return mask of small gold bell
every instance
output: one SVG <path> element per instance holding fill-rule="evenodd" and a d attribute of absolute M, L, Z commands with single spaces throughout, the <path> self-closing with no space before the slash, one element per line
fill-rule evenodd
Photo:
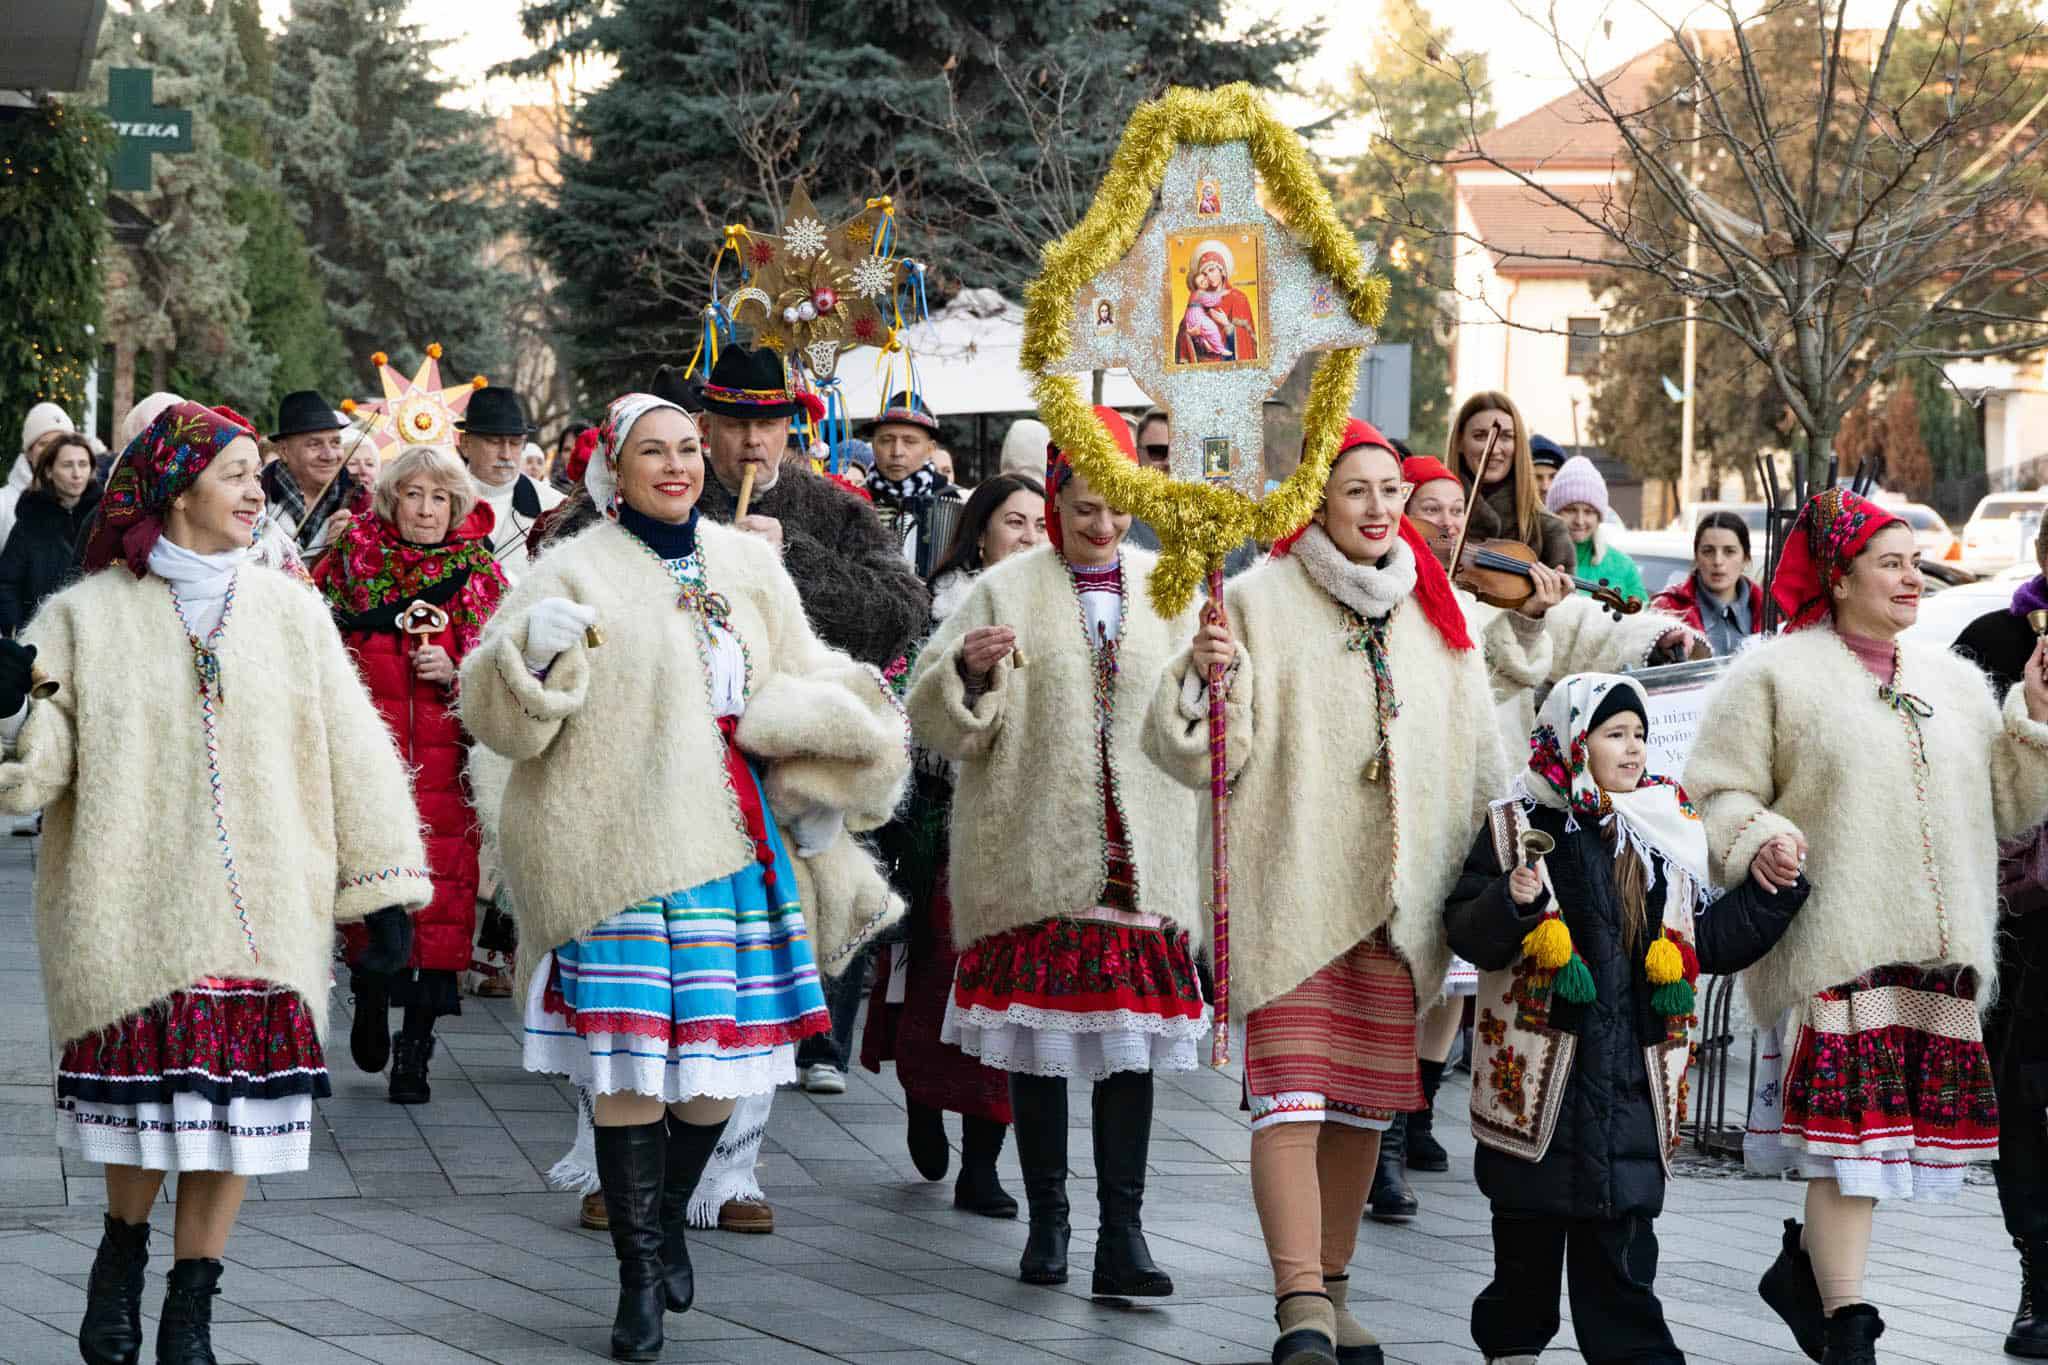
<path fill-rule="evenodd" d="M 584 634 L 585 643 L 587 648 L 593 649 L 601 647 L 604 643 L 605 638 L 601 630 L 595 625 L 586 626 Z"/>
<path fill-rule="evenodd" d="M 2027 612 L 2027 619 L 2030 627 L 2037 636 L 2048 636 L 2048 610 L 2036 609 Z"/>
<path fill-rule="evenodd" d="M 1383 757 L 1376 753 L 1367 763 L 1364 768 L 1363 775 L 1367 782 L 1376 783 L 1380 782 L 1384 776 L 1385 766 Z"/>

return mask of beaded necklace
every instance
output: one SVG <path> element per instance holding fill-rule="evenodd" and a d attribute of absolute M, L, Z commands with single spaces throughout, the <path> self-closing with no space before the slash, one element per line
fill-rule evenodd
<path fill-rule="evenodd" d="M 701 540 L 691 553 L 675 560 L 665 559 L 630 529 L 622 526 L 631 543 L 661 566 L 678 588 L 677 609 L 692 612 L 697 622 L 707 676 L 707 696 L 709 687 L 710 650 L 713 646 L 711 628 L 715 626 L 735 642 L 740 649 L 743 666 L 742 697 L 750 697 L 753 672 L 751 653 L 746 641 L 731 625 L 731 606 L 725 595 L 709 588 L 705 573 Z"/>
<path fill-rule="evenodd" d="M 1400 708 L 1393 682 L 1388 637 L 1393 611 L 1380 618 L 1367 618 L 1346 605 L 1343 609 L 1349 628 L 1346 650 L 1366 654 L 1374 677 L 1378 736 L 1377 745 L 1369 767 L 1383 763 L 1388 750 L 1392 722 L 1399 714 Z"/>
<path fill-rule="evenodd" d="M 175 585 L 165 580 L 171 601 L 192 651 L 201 713 L 203 743 L 207 760 L 211 808 L 230 898 L 253 961 L 262 961 L 249 919 L 227 821 L 225 793 L 221 767 L 218 707 L 225 702 L 218 647 L 233 613 L 238 576 L 230 576 L 219 621 L 203 640 L 194 629 Z"/>

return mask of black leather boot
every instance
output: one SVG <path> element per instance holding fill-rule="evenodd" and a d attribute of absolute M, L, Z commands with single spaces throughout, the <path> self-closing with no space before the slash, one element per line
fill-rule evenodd
<path fill-rule="evenodd" d="M 1276 1302 L 1275 1316 L 1279 1331 L 1271 1356 L 1273 1365 L 1339 1365 L 1340 1358 L 1335 1349 L 1336 1321 L 1331 1300 L 1325 1293 L 1297 1292 L 1282 1297 Z"/>
<path fill-rule="evenodd" d="M 950 1151 L 943 1121 L 943 1111 L 912 1101 L 908 1101 L 906 1142 L 914 1167 L 926 1181 L 940 1181 L 947 1173 L 950 1162 Z"/>
<path fill-rule="evenodd" d="M 1419 1212 L 1419 1202 L 1405 1179 L 1404 1166 L 1407 1115 L 1397 1115 L 1388 1129 L 1382 1133 L 1374 1178 L 1368 1196 L 1367 1215 L 1375 1221 L 1393 1222 L 1411 1219 Z"/>
<path fill-rule="evenodd" d="M 1017 1216 L 1018 1204 L 1001 1186 L 996 1171 L 996 1162 L 1002 1148 L 1006 1125 L 986 1118 L 964 1116 L 963 1122 L 962 1164 L 955 1191 L 955 1208 L 992 1218 L 1011 1219 Z"/>
<path fill-rule="evenodd" d="M 2021 1297 L 2011 1328 L 2004 1342 L 2005 1353 L 2026 1358 L 2048 1359 L 2048 1239 L 2032 1239 L 2014 1238 L 2021 1260 Z"/>
<path fill-rule="evenodd" d="M 1117 1072 L 1093 1086 L 1092 1129 L 1101 1219 L 1092 1280 L 1092 1295 L 1115 1298 L 1160 1297 L 1173 1294 L 1172 1279 L 1154 1263 L 1142 1232 L 1141 1217 L 1153 1107 L 1153 1075 L 1148 1071 Z"/>
<path fill-rule="evenodd" d="M 216 1259 L 182 1259 L 175 1261 L 167 1279 L 167 1291 L 160 1317 L 156 1346 L 157 1365 L 218 1365 L 210 1341 L 212 1298 L 218 1294 L 224 1264 Z"/>
<path fill-rule="evenodd" d="M 105 1214 L 103 1234 L 88 1281 L 86 1310 L 77 1336 L 80 1353 L 87 1365 L 135 1365 L 142 1341 L 139 1308 L 148 1256 L 149 1223 L 131 1225 Z"/>
<path fill-rule="evenodd" d="M 388 1084 L 388 1098 L 391 1103 L 402 1105 L 426 1104 L 431 1101 L 431 1090 L 428 1080 L 428 1066 L 436 1041 L 431 1032 L 422 1038 L 402 1031 L 395 1040 L 395 1053 Z"/>
<path fill-rule="evenodd" d="M 354 1008 L 350 1034 L 351 1056 L 358 1068 L 368 1074 L 382 1073 L 389 1061 L 391 1050 L 388 1010 L 387 978 L 381 975 L 356 972 L 352 977 Z"/>
<path fill-rule="evenodd" d="M 1780 1255 L 1762 1276 L 1758 1288 L 1760 1296 L 1787 1325 L 1801 1351 L 1816 1362 L 1824 1359 L 1827 1336 L 1827 1319 L 1810 1258 L 1802 1245 L 1801 1224 L 1795 1219 L 1785 1219 Z"/>
<path fill-rule="evenodd" d="M 1844 1306 L 1826 1319 L 1826 1345 L 1822 1360 L 1825 1365 L 1877 1365 L 1874 1343 L 1883 1334 L 1884 1325 L 1878 1311 L 1870 1304 L 1858 1303 Z"/>
<path fill-rule="evenodd" d="M 1010 1088 L 1018 1152 L 1023 1172 L 1029 1219 L 1027 1242 L 1020 1263 L 1019 1279 L 1028 1284 L 1059 1285 L 1068 1281 L 1069 1206 L 1066 1188 L 1068 1127 L 1067 1082 L 1062 1078 L 1010 1073 Z"/>
<path fill-rule="evenodd" d="M 1406 1116 L 1405 1164 L 1408 1170 L 1437 1173 L 1449 1171 L 1448 1151 L 1433 1136 L 1434 1103 L 1445 1069 L 1442 1062 L 1420 1061 L 1419 1072 L 1425 1107 Z"/>
<path fill-rule="evenodd" d="M 611 1356 L 618 1360 L 641 1362 L 656 1360 L 663 1349 L 663 1313 L 666 1290 L 662 1269 L 662 1201 L 666 1161 L 667 1127 L 665 1118 L 645 1125 L 595 1127 L 596 1163 L 610 1223 L 610 1232 L 619 1266 L 620 1291 L 611 1338 Z"/>
<path fill-rule="evenodd" d="M 687 1247 L 687 1209 L 692 1194 L 728 1122 L 724 1120 L 712 1125 L 692 1125 L 671 1115 L 667 1119 L 667 1141 L 661 1202 L 662 1256 L 666 1308 L 671 1312 L 688 1312 L 694 1301 L 694 1274 Z"/>

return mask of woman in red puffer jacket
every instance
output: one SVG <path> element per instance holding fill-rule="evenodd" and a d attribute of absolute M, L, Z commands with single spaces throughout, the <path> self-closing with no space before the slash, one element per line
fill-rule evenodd
<path fill-rule="evenodd" d="M 508 588 L 489 548 L 492 519 L 459 458 L 443 447 L 413 446 L 382 466 L 372 513 L 342 527 L 314 571 L 359 672 L 413 776 L 435 897 L 416 917 L 413 951 L 407 968 L 390 976 L 352 971 L 356 1008 L 350 1046 L 364 1071 L 381 1072 L 392 1051 L 387 1009 L 394 1004 L 405 1010 L 388 1087 L 392 1103 L 417 1104 L 431 1099 L 427 1076 L 436 1017 L 461 1013 L 457 975 L 469 966 L 476 914 L 479 827 L 464 773 L 469 741 L 455 708 L 458 668 Z M 364 945 L 350 937 L 349 961 L 357 961 Z"/>

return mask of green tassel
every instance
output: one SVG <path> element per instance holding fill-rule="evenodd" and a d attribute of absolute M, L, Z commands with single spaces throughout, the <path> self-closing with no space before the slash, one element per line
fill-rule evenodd
<path fill-rule="evenodd" d="M 1557 974 L 1553 988 L 1555 996 L 1566 1003 L 1580 1005 L 1591 1004 L 1596 998 L 1596 986 L 1589 969 L 1579 955 L 1575 951 L 1567 963 Z"/>
<path fill-rule="evenodd" d="M 1689 1016 L 1693 1011 L 1695 1004 L 1695 990 L 1691 983 L 1682 979 L 1657 987 L 1650 1003 L 1655 1012 L 1669 1016 Z"/>

